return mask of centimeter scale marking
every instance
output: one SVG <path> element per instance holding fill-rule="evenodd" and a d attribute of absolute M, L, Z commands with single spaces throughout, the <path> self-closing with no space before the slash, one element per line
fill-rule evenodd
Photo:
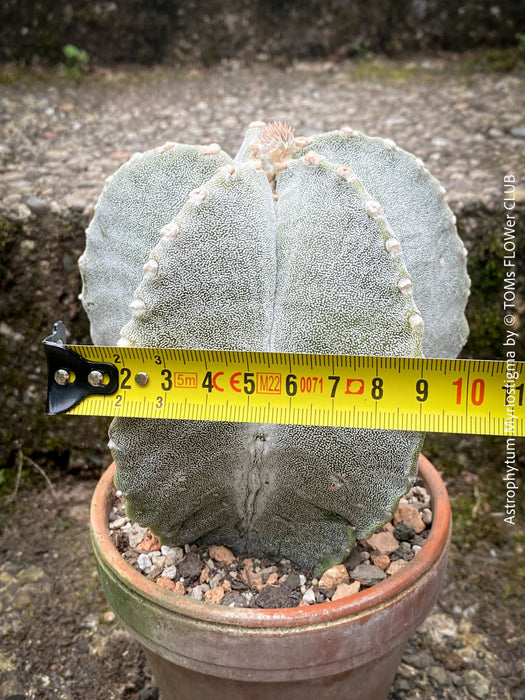
<path fill-rule="evenodd" d="M 74 415 L 92 415 L 309 425 L 491 435 L 524 436 L 525 411 L 524 406 L 525 363 L 484 360 L 459 360 L 213 351 L 90 346 L 66 346 L 70 350 L 91 361 L 111 363 L 118 369 L 119 387 L 112 395 L 88 396 L 67 412 Z M 148 375 L 145 387 L 135 379 L 140 372 Z"/>

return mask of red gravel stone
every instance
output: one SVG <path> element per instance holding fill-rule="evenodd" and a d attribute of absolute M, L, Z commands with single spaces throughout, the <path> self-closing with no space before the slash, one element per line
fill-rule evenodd
<path fill-rule="evenodd" d="M 365 543 L 373 549 L 373 550 L 379 554 L 390 554 L 399 548 L 399 543 L 390 532 L 380 532 L 371 536 Z"/>
<path fill-rule="evenodd" d="M 407 503 L 400 503 L 396 512 L 394 515 L 394 524 L 397 525 L 402 522 L 405 521 L 412 525 L 416 533 L 418 534 L 425 530 L 425 524 L 418 510 L 409 504 Z"/>

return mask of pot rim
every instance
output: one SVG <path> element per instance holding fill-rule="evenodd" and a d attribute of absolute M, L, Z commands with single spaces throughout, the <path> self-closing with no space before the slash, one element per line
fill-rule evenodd
<path fill-rule="evenodd" d="M 146 578 L 125 561 L 110 539 L 108 521 L 114 476 L 116 467 L 113 462 L 100 478 L 92 498 L 90 521 L 92 543 L 104 564 L 111 568 L 126 587 L 140 590 L 141 595 L 158 605 L 172 612 L 209 622 L 228 625 L 242 625 L 246 627 L 299 627 L 326 623 L 352 616 L 368 615 L 375 609 L 384 607 L 403 595 L 431 570 L 436 567 L 447 552 L 451 534 L 451 509 L 445 485 L 436 469 L 424 455 L 420 454 L 418 462 L 418 471 L 431 495 L 433 511 L 433 522 L 428 536 L 422 548 L 412 560 L 398 572 L 374 586 L 342 599 L 300 607 L 268 609 L 232 608 L 176 594 L 159 586 Z"/>

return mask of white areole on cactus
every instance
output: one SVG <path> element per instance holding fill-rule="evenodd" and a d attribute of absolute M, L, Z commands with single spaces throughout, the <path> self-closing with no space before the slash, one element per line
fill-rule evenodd
<path fill-rule="evenodd" d="M 464 250 L 439 184 L 416 158 L 387 141 L 344 129 L 307 138 L 295 138 L 291 125 L 252 123 L 234 162 L 215 144 L 200 147 L 171 144 L 143 154 L 121 167 L 104 189 L 88 231 L 86 251 L 82 257 L 83 299 L 95 343 L 177 348 L 413 356 L 455 357 L 468 334 L 464 312 L 469 290 Z M 416 433 L 315 427 L 160 420 L 114 419 L 110 444 L 117 466 L 116 484 L 127 497 L 129 515 L 173 545 L 198 540 L 227 544 L 237 550 L 284 556 L 318 572 L 346 558 L 357 539 L 369 535 L 390 517 L 399 499 L 415 478 L 422 436 Z"/>

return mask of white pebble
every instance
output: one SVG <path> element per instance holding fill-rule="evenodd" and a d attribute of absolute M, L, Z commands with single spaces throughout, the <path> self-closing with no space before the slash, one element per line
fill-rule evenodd
<path fill-rule="evenodd" d="M 420 486 L 415 486 L 411 488 L 411 493 L 415 495 L 419 495 L 424 497 L 428 496 L 428 492 L 427 491 L 424 487 Z"/>
<path fill-rule="evenodd" d="M 210 588 L 214 588 L 218 586 L 223 579 L 224 579 L 226 575 L 226 571 L 218 571 L 209 581 Z"/>
<path fill-rule="evenodd" d="M 124 517 L 120 517 L 109 523 L 109 529 L 112 530 L 119 529 L 129 522 L 129 518 L 125 516 Z"/>
<path fill-rule="evenodd" d="M 147 532 L 147 528 L 143 528 L 135 522 L 131 528 L 128 537 L 130 546 L 133 548 L 142 542 Z"/>
<path fill-rule="evenodd" d="M 302 598 L 302 600 L 309 604 L 314 604 L 316 601 L 315 593 L 312 588 L 308 588 L 310 589 L 307 589 Z"/>
<path fill-rule="evenodd" d="M 424 508 L 421 512 L 421 517 L 424 523 L 427 524 L 431 524 L 433 519 L 433 515 L 431 510 L 428 508 Z"/>
<path fill-rule="evenodd" d="M 152 562 L 149 554 L 141 553 L 138 558 L 137 563 L 140 569 L 148 574 L 148 570 L 151 570 L 152 566 Z"/>
<path fill-rule="evenodd" d="M 195 587 L 194 587 L 190 594 L 190 597 L 199 601 L 203 600 L 204 594 L 204 592 L 201 586 L 197 586 Z"/>
<path fill-rule="evenodd" d="M 164 578 L 168 579 L 173 580 L 175 579 L 177 574 L 177 570 L 175 566 L 173 565 L 168 567 L 162 572 L 161 577 Z"/>

